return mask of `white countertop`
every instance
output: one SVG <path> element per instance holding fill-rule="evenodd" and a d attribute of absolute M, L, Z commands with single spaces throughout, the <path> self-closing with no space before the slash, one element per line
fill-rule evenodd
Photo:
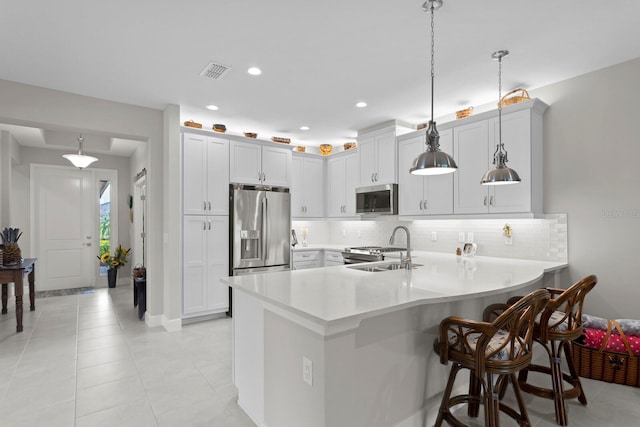
<path fill-rule="evenodd" d="M 431 304 L 473 298 L 511 291 L 530 285 L 542 277 L 544 273 L 562 269 L 568 265 L 563 263 L 489 257 L 461 257 L 451 254 L 427 252 L 417 252 L 412 255 L 414 263 L 423 265 L 409 271 L 403 270 L 380 272 L 367 272 L 341 266 L 279 272 L 263 273 L 223 278 L 222 281 L 235 289 L 252 295 L 263 301 L 268 308 L 301 324 L 325 335 L 356 327 L 362 319 L 418 305 Z"/>
<path fill-rule="evenodd" d="M 331 244 L 321 243 L 309 244 L 306 246 L 302 246 L 300 239 L 299 242 L 296 246 L 292 248 L 294 252 L 306 251 L 317 250 L 343 251 L 346 247 L 345 245 Z"/>

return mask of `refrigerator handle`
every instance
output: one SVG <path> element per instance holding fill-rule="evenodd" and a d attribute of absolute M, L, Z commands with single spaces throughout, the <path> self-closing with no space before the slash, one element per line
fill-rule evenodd
<path fill-rule="evenodd" d="M 267 259 L 268 243 L 267 245 L 268 237 L 268 232 L 267 228 L 268 220 L 268 210 L 267 199 L 266 197 L 262 199 L 262 207 L 261 205 L 262 213 L 262 259 L 265 260 Z"/>

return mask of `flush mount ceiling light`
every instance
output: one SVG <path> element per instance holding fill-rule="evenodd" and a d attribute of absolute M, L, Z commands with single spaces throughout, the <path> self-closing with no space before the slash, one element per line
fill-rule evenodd
<path fill-rule="evenodd" d="M 522 181 L 516 171 L 506 166 L 508 159 L 507 153 L 502 142 L 501 123 L 502 110 L 501 79 L 502 58 L 508 55 L 508 50 L 501 50 L 493 53 L 492 58 L 498 60 L 499 67 L 498 76 L 498 106 L 499 118 L 498 125 L 499 133 L 498 142 L 493 160 L 494 168 L 486 172 L 481 181 L 482 185 L 497 185 L 516 184 Z"/>
<path fill-rule="evenodd" d="M 357 104 L 356 102 L 356 107 L 361 108 L 363 108 L 367 106 L 367 103 L 365 102 L 358 102 Z"/>
<path fill-rule="evenodd" d="M 311 130 L 310 129 L 310 127 L 308 126 L 302 126 L 301 125 L 300 130 L 305 131 Z"/>
<path fill-rule="evenodd" d="M 426 151 L 420 154 L 414 161 L 409 173 L 416 175 L 436 175 L 456 172 L 457 166 L 453 158 L 446 153 L 440 150 L 439 136 L 434 119 L 434 11 L 442 6 L 442 0 L 427 0 L 423 5 L 423 10 L 430 12 L 431 32 L 431 115 L 426 133 Z"/>
<path fill-rule="evenodd" d="M 83 152 L 83 143 L 84 139 L 81 134 L 78 138 L 79 148 L 77 154 L 66 154 L 61 156 L 68 160 L 76 167 L 80 169 L 87 167 L 92 163 L 99 160 L 98 158 L 91 156 L 85 155 Z"/>
<path fill-rule="evenodd" d="M 256 67 L 252 67 L 248 69 L 248 73 L 255 76 L 259 75 L 262 73 L 261 69 L 260 69 Z"/>
<path fill-rule="evenodd" d="M 218 106 L 214 105 L 208 105 L 204 108 L 206 108 L 213 111 L 217 111 L 219 108 Z"/>

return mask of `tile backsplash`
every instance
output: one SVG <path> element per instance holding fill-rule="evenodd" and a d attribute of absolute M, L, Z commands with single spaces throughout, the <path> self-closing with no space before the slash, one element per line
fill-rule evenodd
<path fill-rule="evenodd" d="M 307 228 L 307 241 L 311 244 L 327 243 L 348 246 L 356 246 L 371 245 L 388 246 L 391 233 L 396 226 L 404 224 L 411 232 L 411 245 L 413 250 L 452 253 L 465 242 L 459 242 L 460 233 L 464 233 L 466 242 L 470 232 L 473 236 L 473 242 L 478 245 L 477 255 L 562 262 L 568 261 L 567 246 L 567 214 L 549 214 L 537 219 L 459 219 L 399 221 L 397 217 L 381 217 L 374 220 L 348 221 L 293 221 L 292 225 L 296 229 L 298 240 L 302 243 L 302 229 Z M 509 224 L 512 231 L 511 244 L 506 244 L 503 230 L 504 224 Z M 405 233 L 399 231 L 396 235 L 395 246 L 406 246 Z"/>

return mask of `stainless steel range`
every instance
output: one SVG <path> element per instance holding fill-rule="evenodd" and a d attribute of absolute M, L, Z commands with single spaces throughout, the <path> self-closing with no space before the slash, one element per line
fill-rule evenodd
<path fill-rule="evenodd" d="M 342 253 L 345 264 L 349 264 L 380 261 L 384 260 L 384 253 L 406 251 L 406 248 L 371 246 L 363 246 L 361 247 L 354 247 L 346 248 Z"/>

